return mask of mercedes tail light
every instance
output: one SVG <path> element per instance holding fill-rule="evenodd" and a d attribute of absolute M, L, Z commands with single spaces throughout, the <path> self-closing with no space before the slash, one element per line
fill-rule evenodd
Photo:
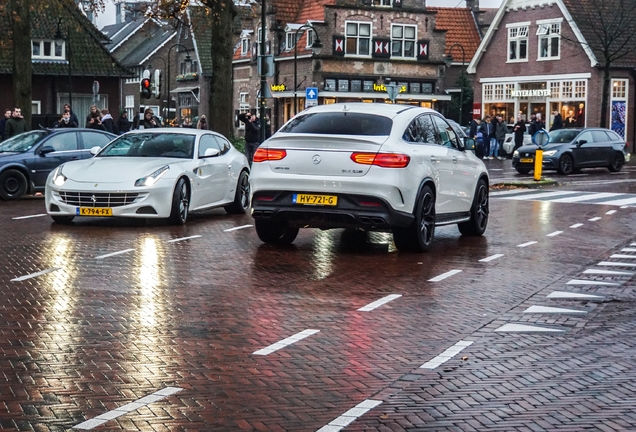
<path fill-rule="evenodd" d="M 351 160 L 358 164 L 369 165 L 374 165 L 385 168 L 403 168 L 407 167 L 410 161 L 410 156 L 398 153 L 365 153 L 357 152 L 351 154 Z"/>
<path fill-rule="evenodd" d="M 276 161 L 284 159 L 287 155 L 286 150 L 278 149 L 258 148 L 255 153 L 253 157 L 253 162 Z"/>

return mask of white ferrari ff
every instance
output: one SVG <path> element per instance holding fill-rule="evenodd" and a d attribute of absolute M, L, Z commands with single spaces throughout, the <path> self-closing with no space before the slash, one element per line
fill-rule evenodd
<path fill-rule="evenodd" d="M 229 213 L 245 213 L 249 207 L 250 192 L 249 167 L 246 157 L 238 151 L 221 135 L 211 131 L 186 129 L 146 129 L 127 133 L 117 138 L 102 149 L 96 147 L 90 150 L 96 156 L 85 160 L 69 162 L 60 166 L 50 174 L 46 182 L 45 199 L 47 212 L 57 223 L 70 223 L 76 216 L 105 217 L 166 218 L 173 224 L 185 224 L 189 211 L 205 210 L 221 206 Z"/>
<path fill-rule="evenodd" d="M 329 228 L 351 228 L 372 231 L 392 231 L 399 250 L 426 251 L 434 238 L 435 226 L 457 224 L 463 235 L 483 235 L 487 225 L 489 212 L 489 178 L 485 165 L 469 149 L 474 148 L 474 139 L 460 138 L 442 115 L 434 110 L 404 105 L 347 103 L 317 106 L 298 114 L 256 150 L 252 168 L 252 212 L 257 233 L 262 241 L 270 243 L 292 243 L 301 227 Z"/>

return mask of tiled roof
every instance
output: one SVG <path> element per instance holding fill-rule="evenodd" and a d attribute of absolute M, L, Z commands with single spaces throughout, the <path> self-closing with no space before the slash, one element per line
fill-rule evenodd
<path fill-rule="evenodd" d="M 284 23 L 295 22 L 296 17 L 301 9 L 301 3 L 306 3 L 307 0 L 270 0 L 273 7 L 276 15 L 276 19 L 281 21 Z M 317 0 L 309 0 L 314 2 Z"/>
<path fill-rule="evenodd" d="M 467 65 L 477 50 L 481 41 L 480 34 L 470 9 L 464 8 L 427 7 L 428 10 L 437 12 L 436 19 L 436 29 L 441 30 L 446 30 L 446 52 L 453 45 L 457 43 L 461 44 L 465 51 L 465 60 Z M 460 49 L 454 49 L 452 54 L 456 62 L 461 61 Z"/>
<path fill-rule="evenodd" d="M 143 60 L 156 50 L 168 40 L 175 35 L 175 29 L 158 29 L 158 30 L 146 38 L 130 52 L 127 56 L 120 60 L 124 66 L 129 67 L 140 65 Z"/>
<path fill-rule="evenodd" d="M 212 50 L 211 42 L 212 38 L 211 26 L 212 26 L 208 8 L 201 6 L 190 6 L 188 9 L 188 14 L 194 39 L 196 52 L 198 57 L 200 67 L 203 75 L 212 75 L 213 71 Z"/>
<path fill-rule="evenodd" d="M 303 24 L 311 20 L 322 21 L 325 19 L 324 14 L 324 5 L 331 5 L 335 4 L 335 0 L 302 0 L 303 4 L 299 12 L 295 18 L 294 22 Z"/>
<path fill-rule="evenodd" d="M 71 74 L 87 76 L 125 76 L 129 74 L 108 52 L 101 43 L 108 39 L 100 32 L 93 25 L 73 3 L 62 2 L 61 9 L 48 8 L 44 11 L 37 7 L 31 12 L 32 28 L 32 39 L 52 39 L 58 28 L 58 19 L 62 19 L 61 31 L 67 38 L 70 31 L 70 40 L 66 42 L 70 46 L 71 64 Z M 33 61 L 33 75 L 68 75 L 68 63 L 64 61 Z M 0 74 L 11 74 L 13 67 L 13 51 L 10 37 L 5 42 L 5 46 L 0 52 Z M 3 13 L 0 17 L 0 34 L 10 34 L 10 23 L 7 15 Z"/>
<path fill-rule="evenodd" d="M 123 41 L 133 33 L 139 30 L 145 23 L 147 19 L 142 17 L 142 18 L 135 20 L 119 24 L 116 29 L 111 30 L 107 36 L 110 38 L 109 42 L 105 45 L 107 49 L 112 53 L 121 43 Z M 116 32 L 122 30 L 119 34 Z M 108 29 L 106 27 L 105 26 L 104 30 Z M 110 31 L 110 27 L 108 28 Z"/>

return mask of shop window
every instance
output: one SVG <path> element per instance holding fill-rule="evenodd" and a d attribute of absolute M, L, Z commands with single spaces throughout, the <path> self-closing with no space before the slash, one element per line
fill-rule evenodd
<path fill-rule="evenodd" d="M 578 98 L 585 98 L 586 96 L 586 81 L 576 81 L 575 84 L 575 97 Z"/>
<path fill-rule="evenodd" d="M 434 93 L 433 88 L 433 84 L 431 83 L 422 83 L 421 87 L 422 89 L 422 94 L 432 94 Z"/>
<path fill-rule="evenodd" d="M 324 88 L 325 91 L 336 91 L 336 80 L 334 79 L 325 79 L 325 83 Z"/>
<path fill-rule="evenodd" d="M 409 58 L 415 58 L 415 43 L 417 36 L 417 27 L 414 25 L 393 24 L 391 35 L 392 57 Z"/>
<path fill-rule="evenodd" d="M 345 54 L 350 55 L 369 56 L 371 53 L 370 49 L 371 47 L 371 23 L 353 22 L 346 22 L 346 45 Z"/>
<path fill-rule="evenodd" d="M 550 83 L 551 97 L 554 98 L 560 98 L 560 82 L 552 82 Z"/>
<path fill-rule="evenodd" d="M 351 91 L 354 92 L 361 92 L 362 90 L 362 81 L 360 80 L 351 80 Z"/>
<path fill-rule="evenodd" d="M 363 84 L 363 91 L 366 92 L 373 92 L 374 90 L 374 86 L 375 82 L 372 80 L 365 80 Z"/>
<path fill-rule="evenodd" d="M 561 23 L 548 23 L 546 24 L 539 24 L 537 34 L 539 37 L 538 41 L 539 51 L 539 59 L 541 60 L 560 59 L 560 37 Z"/>
<path fill-rule="evenodd" d="M 494 92 L 494 96 L 495 100 L 502 100 L 504 95 L 504 85 L 502 84 L 496 84 L 495 87 Z"/>
<path fill-rule="evenodd" d="M 421 92 L 421 83 L 414 82 L 409 84 L 409 92 L 412 94 L 420 94 Z"/>
<path fill-rule="evenodd" d="M 341 92 L 348 92 L 349 90 L 349 80 L 339 79 L 338 82 L 338 91 Z"/>
<path fill-rule="evenodd" d="M 515 84 L 509 84 L 505 85 L 505 99 L 507 99 L 508 100 L 513 98 L 513 91 L 515 90 L 516 86 Z"/>
<path fill-rule="evenodd" d="M 618 98 L 622 99 L 626 98 L 627 83 L 626 80 L 620 80 L 616 79 L 618 80 L 613 80 L 612 87 L 612 98 Z"/>
<path fill-rule="evenodd" d="M 565 98 L 572 98 L 573 96 L 573 82 L 571 81 L 563 81 L 562 84 L 562 97 Z"/>
<path fill-rule="evenodd" d="M 528 59 L 528 25 L 518 26 L 508 28 L 508 62 L 527 61 Z"/>
<path fill-rule="evenodd" d="M 488 85 L 484 85 L 483 90 L 484 90 L 483 93 L 484 100 L 493 100 L 493 85 L 491 84 L 486 84 Z"/>

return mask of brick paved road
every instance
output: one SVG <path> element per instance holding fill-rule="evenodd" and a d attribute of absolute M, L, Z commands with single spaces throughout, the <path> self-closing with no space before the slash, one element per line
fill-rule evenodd
<path fill-rule="evenodd" d="M 440 228 L 432 254 L 406 255 L 395 252 L 389 235 L 375 234 L 365 241 L 342 231 L 302 231 L 293 246 L 279 249 L 261 244 L 251 228 L 224 231 L 252 223 L 249 217 L 226 216 L 222 211 L 196 216 L 185 228 L 116 220 L 84 220 L 66 228 L 52 224 L 48 217 L 13 219 L 42 213 L 42 199 L 29 199 L 14 203 L 0 202 L 0 351 L 0 427 L 7 430 L 67 430 L 78 425 L 96 430 L 224 430 L 293 431 L 343 430 L 636 430 L 634 389 L 634 293 L 630 275 L 583 273 L 587 268 L 628 273 L 630 266 L 597 266 L 598 262 L 636 263 L 636 258 L 610 258 L 611 254 L 632 255 L 636 210 L 608 206 L 494 199 L 487 236 L 477 239 L 460 238 L 455 227 Z M 554 290 L 602 296 L 600 301 L 547 299 Z M 524 314 L 532 306 L 562 307 L 588 312 L 584 314 Z M 542 333 L 507 333 L 495 331 L 508 323 L 542 326 Z M 451 358 L 436 357 L 461 341 L 473 342 Z M 393 294 L 401 295 L 368 312 L 356 310 Z M 634 193 L 623 184 L 598 186 L 594 190 Z M 420 369 L 425 362 L 445 360 L 433 369 Z M 586 280 L 620 285 L 591 285 Z M 12 281 L 48 270 L 40 276 Z"/>

